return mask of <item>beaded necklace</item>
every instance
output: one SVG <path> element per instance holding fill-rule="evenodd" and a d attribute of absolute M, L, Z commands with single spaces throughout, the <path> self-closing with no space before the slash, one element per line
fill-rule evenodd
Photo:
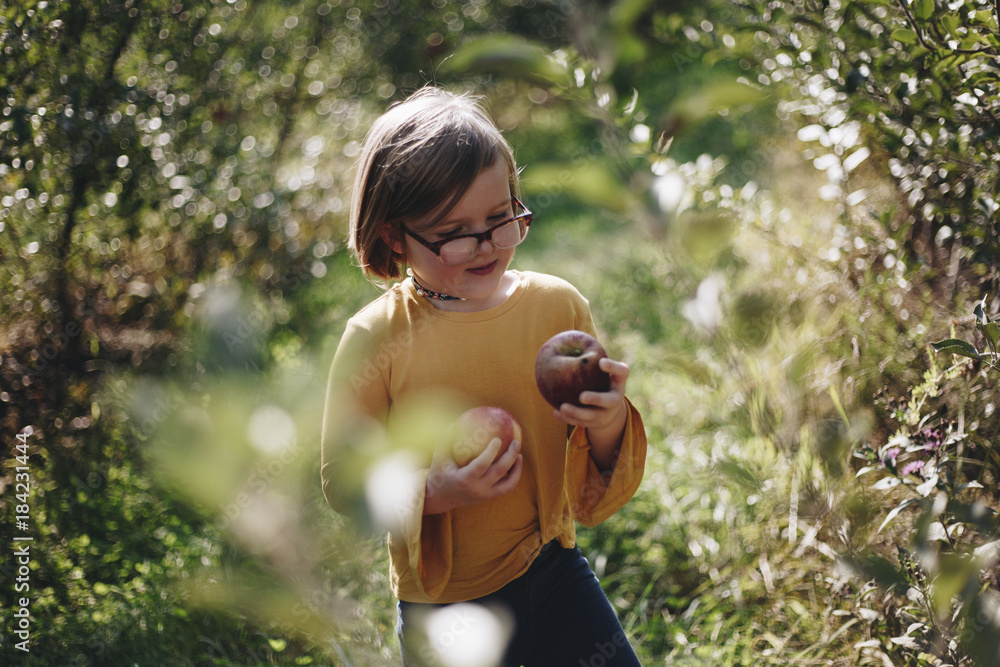
<path fill-rule="evenodd" d="M 466 298 L 452 296 L 447 294 L 432 291 L 427 289 L 420 285 L 411 269 L 408 268 L 406 272 L 413 282 L 416 292 L 420 295 L 426 298 L 443 301 L 451 301 L 455 300 L 464 301 Z"/>

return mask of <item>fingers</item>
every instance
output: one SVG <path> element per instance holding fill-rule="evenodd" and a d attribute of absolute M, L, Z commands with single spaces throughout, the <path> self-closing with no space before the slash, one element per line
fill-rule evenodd
<path fill-rule="evenodd" d="M 507 450 L 493 462 L 493 465 L 506 474 L 514 464 L 521 452 L 521 443 L 517 440 L 513 440 Z"/>
<path fill-rule="evenodd" d="M 492 488 L 497 497 L 510 492 L 515 488 L 520 478 L 523 468 L 523 456 L 517 455 L 512 465 L 507 472 Z"/>
<path fill-rule="evenodd" d="M 582 405 L 563 404 L 553 413 L 556 418 L 571 425 L 588 427 L 599 426 L 611 420 L 624 403 L 626 381 L 629 374 L 629 366 L 625 363 L 607 358 L 602 358 L 599 363 L 600 368 L 611 376 L 611 388 L 605 392 L 584 391 L 580 395 L 579 400 Z"/>
<path fill-rule="evenodd" d="M 619 388 L 612 387 L 611 391 L 605 392 L 600 392 L 586 391 L 581 393 L 580 400 L 582 407 L 569 404 L 562 406 L 564 408 L 572 408 L 574 412 L 585 411 L 592 408 L 601 408 L 606 409 L 615 407 L 620 403 L 624 396 L 624 392 Z"/>
<path fill-rule="evenodd" d="M 623 382 L 626 380 L 629 374 L 629 367 L 626 363 L 608 358 L 602 358 L 599 362 L 599 368 L 612 376 L 612 380 L 619 379 Z"/>
<path fill-rule="evenodd" d="M 629 366 L 623 362 L 605 358 L 600 360 L 599 367 L 611 376 L 611 392 L 615 392 L 624 395 L 625 386 L 629 373 Z"/>
<path fill-rule="evenodd" d="M 427 479 L 425 507 L 433 505 L 433 514 L 491 499 L 508 493 L 515 488 L 520 478 L 524 466 L 520 442 L 515 440 L 501 456 L 496 457 L 503 442 L 498 438 L 494 438 L 488 444 L 485 450 L 467 465 L 460 468 L 451 457 L 434 457 Z"/>
<path fill-rule="evenodd" d="M 477 476 L 482 476 L 491 466 L 494 462 L 496 458 L 502 443 L 499 437 L 493 437 L 482 452 L 465 467 L 471 473 Z"/>
<path fill-rule="evenodd" d="M 609 374 L 612 380 L 610 389 L 606 392 L 583 391 L 578 398 L 584 407 L 569 405 L 561 406 L 561 412 L 575 419 L 587 419 L 588 413 L 583 412 L 589 407 L 609 409 L 617 406 L 624 397 L 625 384 L 629 374 L 629 366 L 625 363 L 607 358 L 602 358 L 599 363 L 601 369 Z"/>
<path fill-rule="evenodd" d="M 589 406 L 587 407 L 581 407 L 568 404 L 564 404 L 560 409 L 555 411 L 554 416 L 569 425 L 588 428 L 602 424 L 606 420 L 605 415 L 611 413 L 611 408 Z"/>
<path fill-rule="evenodd" d="M 520 475 L 523 460 L 520 441 L 514 440 L 502 455 L 496 456 L 502 444 L 500 438 L 494 438 L 483 452 L 467 466 L 463 469 L 472 477 L 479 480 L 490 488 L 490 496 L 499 495 L 512 489 Z M 514 481 L 509 480 L 513 477 Z"/>

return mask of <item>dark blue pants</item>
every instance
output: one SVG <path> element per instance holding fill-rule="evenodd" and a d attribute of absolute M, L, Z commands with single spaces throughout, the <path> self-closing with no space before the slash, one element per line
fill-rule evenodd
<path fill-rule="evenodd" d="M 555 541 L 545 546 L 528 571 L 496 592 L 471 602 L 506 609 L 514 620 L 513 634 L 504 656 L 503 667 L 640 667 L 639 663 L 615 614 L 596 577 L 578 548 L 564 549 Z M 422 612 L 447 605 L 432 605 L 400 601 L 397 629 L 404 663 L 407 667 L 438 664 L 425 659 L 429 652 L 413 650 L 407 634 L 415 631 L 413 619 Z"/>

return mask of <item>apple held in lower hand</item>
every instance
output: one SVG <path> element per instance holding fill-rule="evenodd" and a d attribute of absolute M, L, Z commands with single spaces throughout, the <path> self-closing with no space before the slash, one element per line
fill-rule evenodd
<path fill-rule="evenodd" d="M 466 411 L 455 422 L 455 437 L 452 451 L 453 459 L 462 468 L 482 453 L 494 438 L 500 438 L 501 446 L 496 456 L 496 459 L 506 452 L 512 441 L 516 440 L 520 441 L 522 437 L 522 428 L 515 418 L 504 409 L 492 406 L 479 406 Z"/>
<path fill-rule="evenodd" d="M 536 358 L 535 371 L 537 385 L 543 398 L 557 409 L 564 403 L 580 406 L 579 396 L 583 391 L 608 392 L 611 386 L 611 376 L 599 368 L 599 361 L 607 356 L 603 347 L 595 338 L 583 331 L 571 330 L 558 333 L 542 345 Z"/>

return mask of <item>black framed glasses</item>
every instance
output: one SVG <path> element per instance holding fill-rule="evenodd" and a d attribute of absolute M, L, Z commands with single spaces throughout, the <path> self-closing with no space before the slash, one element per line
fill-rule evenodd
<path fill-rule="evenodd" d="M 462 264 L 472 259 L 477 253 L 483 241 L 490 241 L 497 250 L 509 249 L 518 245 L 525 239 L 534 215 L 515 197 L 511 197 L 515 215 L 481 233 L 465 234 L 433 242 L 429 242 L 410 230 L 404 227 L 406 233 L 437 255 L 442 264 L 449 266 Z"/>

